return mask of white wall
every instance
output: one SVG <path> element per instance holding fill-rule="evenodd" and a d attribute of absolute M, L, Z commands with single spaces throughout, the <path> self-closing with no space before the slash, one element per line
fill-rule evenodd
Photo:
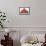
<path fill-rule="evenodd" d="M 13 28 L 10 28 L 13 31 L 14 30 L 14 31 L 20 31 L 20 36 L 28 33 L 28 32 L 31 33 L 31 31 L 46 31 L 46 5 L 45 4 L 46 4 L 46 0 L 32 0 L 32 3 L 31 3 L 31 0 L 28 0 L 28 1 L 26 0 L 26 2 L 24 4 L 23 1 L 20 0 L 0 0 L 0 8 L 2 11 L 6 12 L 7 18 L 8 19 L 8 22 L 6 23 L 6 25 L 5 25 L 6 27 L 13 27 Z M 21 16 L 21 15 L 19 15 L 19 7 L 30 7 L 30 9 L 32 12 L 30 12 L 30 15 L 27 15 L 27 16 Z M 16 34 L 17 39 L 18 38 L 18 35 Z M 17 27 L 15 28 L 15 27 Z M 31 7 L 32 7 L 32 8 Z M 31 9 L 32 9 L 32 10 Z M 9 29 L 9 28 L 8 29 Z M 36 32 L 37 33 L 37 32 Z M 46 33 L 46 32 L 45 33 Z"/>
<path fill-rule="evenodd" d="M 46 28 L 46 7 L 45 3 L 46 5 L 46 0 L 33 0 L 32 5 L 32 14 L 31 19 L 32 17 L 31 21 L 32 19 L 31 24 L 33 26 L 42 26 L 40 27 L 44 26 L 43 27 L 45 26 Z"/>
<path fill-rule="evenodd" d="M 26 0 L 24 3 L 22 0 L 0 0 L 0 9 L 3 11 L 5 11 L 8 19 L 8 21 L 6 25 L 8 27 L 46 27 L 46 6 L 45 3 L 46 5 L 46 0 L 32 0 L 32 3 L 31 0 L 26 1 L 28 0 Z M 30 12 L 30 15 L 24 16 L 19 15 L 19 7 L 30 7 L 30 11 L 32 9 L 32 13 Z M 33 8 L 31 8 L 31 7 L 32 7 Z"/>

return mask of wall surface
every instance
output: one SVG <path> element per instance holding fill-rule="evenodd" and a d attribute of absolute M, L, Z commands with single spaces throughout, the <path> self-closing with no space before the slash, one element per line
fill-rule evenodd
<path fill-rule="evenodd" d="M 23 36 L 23 35 L 28 33 L 28 34 L 31 34 L 32 33 L 32 31 L 38 31 L 39 32 L 39 31 L 45 31 L 44 33 L 46 33 L 46 5 L 45 4 L 46 4 L 46 0 L 26 0 L 24 1 L 24 0 L 0 0 L 0 10 L 2 10 L 3 12 L 6 12 L 7 19 L 5 23 L 5 26 L 8 27 L 8 29 L 10 29 L 10 31 L 19 31 L 20 35 L 16 33 L 13 34 L 13 35 L 10 36 L 13 36 L 13 38 L 15 40 L 17 39 L 18 40 L 19 38 L 17 38 Z M 23 15 L 19 15 L 19 7 L 30 7 L 30 15 L 25 15 L 24 17 Z M 20 45 L 20 42 L 18 43 L 18 41 L 16 41 L 17 43 L 16 43 L 16 46 Z M 13 36 L 15 34 L 15 39 L 14 36 Z M 2 37 L 1 35 L 0 37 Z M 37 33 L 37 32 L 34 32 Z M 0 30 L 1 30 L 1 29 Z M 43 32 L 42 33 L 43 33 Z M 1 33 L 0 33 L 1 34 Z M 15 42 L 14 42 L 15 43 Z M 15 46 L 15 45 L 14 45 Z"/>
<path fill-rule="evenodd" d="M 46 27 L 46 7 L 45 3 L 46 5 L 46 0 L 24 0 L 26 1 L 22 0 L 0 0 L 0 10 L 4 11 L 5 12 L 6 12 L 8 22 L 7 22 L 5 26 L 8 27 Z M 30 12 L 31 10 L 30 15 L 26 15 L 28 16 L 24 15 L 26 16 L 19 15 L 19 7 L 30 7 Z"/>

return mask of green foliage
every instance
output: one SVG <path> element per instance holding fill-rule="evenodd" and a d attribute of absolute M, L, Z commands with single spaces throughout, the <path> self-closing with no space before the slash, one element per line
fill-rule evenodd
<path fill-rule="evenodd" d="M 4 23 L 3 25 L 4 21 L 5 23 L 6 17 L 5 13 L 0 11 L 0 27 L 3 28 L 4 26 L 3 27 Z"/>

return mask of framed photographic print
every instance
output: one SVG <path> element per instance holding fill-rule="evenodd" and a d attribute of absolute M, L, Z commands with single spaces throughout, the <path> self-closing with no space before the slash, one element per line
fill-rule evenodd
<path fill-rule="evenodd" d="M 29 15 L 30 13 L 30 7 L 19 7 L 19 14 L 22 15 Z"/>

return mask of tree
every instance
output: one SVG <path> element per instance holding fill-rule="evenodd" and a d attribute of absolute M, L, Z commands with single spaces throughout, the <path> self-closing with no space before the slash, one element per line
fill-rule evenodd
<path fill-rule="evenodd" d="M 4 23 L 6 19 L 6 16 L 4 12 L 0 11 L 0 27 L 3 28 L 4 27 Z"/>

